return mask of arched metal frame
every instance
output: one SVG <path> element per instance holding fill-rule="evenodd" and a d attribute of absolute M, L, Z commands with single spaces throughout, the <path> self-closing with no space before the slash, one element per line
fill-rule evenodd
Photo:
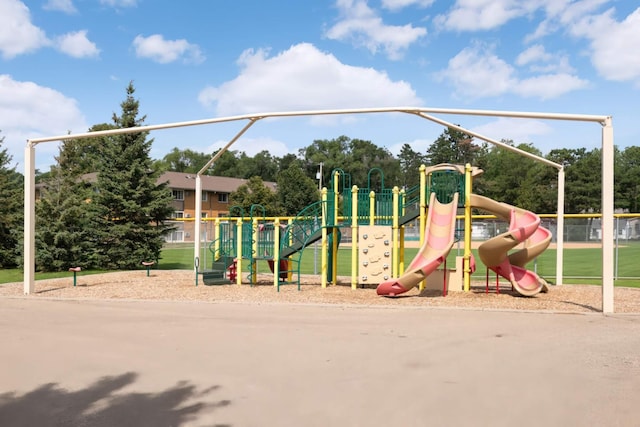
<path fill-rule="evenodd" d="M 24 257 L 24 294 L 34 293 L 35 285 L 35 146 L 41 143 L 100 136 L 144 132 L 174 128 L 196 126 L 238 121 L 248 123 L 196 174 L 196 199 L 194 259 L 200 255 L 200 219 L 202 210 L 201 197 L 202 188 L 201 175 L 252 126 L 261 119 L 306 116 L 385 113 L 403 113 L 415 115 L 446 127 L 458 130 L 494 145 L 558 169 L 558 211 L 556 283 L 561 286 L 563 278 L 564 190 L 565 183 L 564 166 L 436 117 L 431 114 L 480 116 L 590 122 L 599 123 L 602 127 L 602 284 L 602 313 L 614 313 L 613 285 L 614 223 L 614 180 L 613 176 L 614 164 L 614 145 L 612 117 L 603 115 L 591 115 L 551 113 L 435 108 L 401 107 L 389 107 L 387 108 L 374 108 L 273 112 L 206 119 L 82 133 L 29 139 L 25 148 Z"/>

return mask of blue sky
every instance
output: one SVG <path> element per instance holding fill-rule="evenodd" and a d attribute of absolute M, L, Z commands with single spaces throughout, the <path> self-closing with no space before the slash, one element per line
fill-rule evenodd
<path fill-rule="evenodd" d="M 191 0 L 183 2 L 164 0 L 0 0 L 0 135 L 21 172 L 26 138 L 84 132 L 93 124 L 110 122 L 113 113 L 119 113 L 128 81 L 133 81 L 147 125 L 273 111 L 373 107 L 414 106 L 613 115 L 615 143 L 622 148 L 635 144 L 640 137 L 637 124 L 640 102 L 640 8 L 634 0 L 341 0 L 325 1 Z M 267 149 L 277 157 L 309 145 L 316 139 L 331 139 L 341 135 L 368 140 L 397 154 L 404 142 L 423 153 L 444 128 L 414 116 L 388 115 L 271 119 L 256 124 L 232 148 L 251 154 Z M 438 116 L 493 138 L 532 143 L 545 153 L 554 148 L 600 147 L 600 128 L 596 124 L 458 116 Z M 225 144 L 243 125 L 239 123 L 153 132 L 152 158 L 161 158 L 175 146 L 209 153 Z M 56 143 L 38 145 L 36 167 L 46 171 L 58 149 Z"/>

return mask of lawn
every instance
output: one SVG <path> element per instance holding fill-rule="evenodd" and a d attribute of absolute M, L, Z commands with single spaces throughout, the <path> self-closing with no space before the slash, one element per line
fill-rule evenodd
<path fill-rule="evenodd" d="M 601 252 L 600 248 L 588 248 L 584 249 L 564 249 L 564 283 L 599 284 L 602 269 Z M 614 273 L 619 278 L 614 281 L 617 286 L 640 287 L 640 265 L 637 260 L 640 259 L 640 242 L 630 242 L 622 245 L 616 250 L 617 265 L 614 265 Z M 176 245 L 162 249 L 161 259 L 156 267 L 164 270 L 193 268 L 193 247 L 189 245 Z M 528 266 L 551 283 L 555 282 L 556 254 L 555 249 L 549 249 Z M 303 251 L 301 262 L 301 273 L 306 274 L 319 274 L 320 268 L 320 249 L 314 246 L 310 246 Z M 351 248 L 343 247 L 338 250 L 338 275 L 347 276 L 351 275 Z M 23 272 L 19 269 L 5 269 L 0 271 L 0 283 L 18 282 L 23 280 Z M 473 276 L 473 280 L 484 280 L 487 271 L 474 250 L 478 267 Z M 72 274 L 67 271 L 54 273 L 36 273 L 36 280 L 68 276 Z M 206 248 L 201 249 L 200 268 L 205 269 L 211 263 L 210 254 Z M 417 252 L 417 248 L 407 248 L 405 252 L 405 266 L 409 264 Z M 455 265 L 455 257 L 463 252 L 454 247 L 447 260 L 449 265 Z M 258 271 L 268 273 L 269 269 L 266 262 L 258 261 Z M 81 274 L 92 274 L 104 272 L 99 270 L 86 270 Z M 243 262 L 243 271 L 248 272 L 248 262 Z"/>

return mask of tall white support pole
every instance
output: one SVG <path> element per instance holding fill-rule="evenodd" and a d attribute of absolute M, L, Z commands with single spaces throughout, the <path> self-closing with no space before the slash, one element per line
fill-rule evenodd
<path fill-rule="evenodd" d="M 565 177 L 564 166 L 558 170 L 558 184 L 557 207 L 557 219 L 556 242 L 556 285 L 563 285 L 563 261 L 564 239 L 564 214 L 565 192 Z"/>
<path fill-rule="evenodd" d="M 614 156 L 612 117 L 607 117 L 603 125 L 602 136 L 602 313 L 614 313 L 614 281 L 613 277 L 614 265 Z"/>
<path fill-rule="evenodd" d="M 24 205 L 24 294 L 29 294 L 35 292 L 35 147 L 32 143 L 28 142 L 25 152 L 25 166 Z"/>
<path fill-rule="evenodd" d="M 197 173 L 196 177 L 195 200 L 195 207 L 194 230 L 194 260 L 200 256 L 200 244 L 202 209 L 202 188 L 201 175 Z"/>
<path fill-rule="evenodd" d="M 196 257 L 199 257 L 200 251 L 200 239 L 202 203 L 202 190 L 201 175 L 205 173 L 207 169 L 213 165 L 229 148 L 232 145 L 256 122 L 262 118 L 259 117 L 250 118 L 248 123 L 221 149 L 196 173 L 196 188 L 195 193 L 196 201 L 196 205 L 194 234 L 196 234 L 194 241 L 194 266 Z M 240 284 L 241 276 L 242 275 L 238 274 L 238 284 Z M 241 259 L 239 259 L 238 263 L 241 263 Z M 240 265 L 238 265 L 239 270 L 240 272 Z"/>

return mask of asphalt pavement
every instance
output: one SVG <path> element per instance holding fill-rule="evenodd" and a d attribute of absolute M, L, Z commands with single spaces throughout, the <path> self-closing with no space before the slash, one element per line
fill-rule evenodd
<path fill-rule="evenodd" d="M 640 315 L 562 314 L 422 308 L 182 302 L 49 300 L 38 297 L 0 298 L 0 426 L 463 426 L 640 426 Z"/>

